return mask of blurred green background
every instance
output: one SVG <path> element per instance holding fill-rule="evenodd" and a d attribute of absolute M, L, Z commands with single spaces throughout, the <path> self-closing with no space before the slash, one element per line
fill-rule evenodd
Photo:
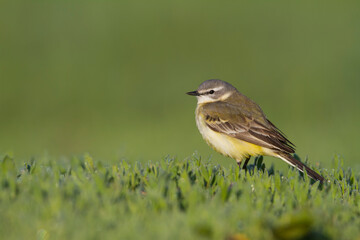
<path fill-rule="evenodd" d="M 320 162 L 325 168 L 329 166 L 334 154 L 341 154 L 346 164 L 359 170 L 360 96 L 360 27 L 359 1 L 348 2 L 338 1 L 186 1 L 33 1 L 0 1 L 0 153 L 12 151 L 18 160 L 47 154 L 53 157 L 70 156 L 88 152 L 96 158 L 109 161 L 116 161 L 123 158 L 133 161 L 156 160 L 166 155 L 184 158 L 197 151 L 205 158 L 212 156 L 212 161 L 233 163 L 211 150 L 202 139 L 195 125 L 194 114 L 196 100 L 186 95 L 187 91 L 195 90 L 202 81 L 213 78 L 219 78 L 231 83 L 261 106 L 267 115 L 297 146 L 297 151 L 302 158 L 308 156 L 311 162 Z"/>

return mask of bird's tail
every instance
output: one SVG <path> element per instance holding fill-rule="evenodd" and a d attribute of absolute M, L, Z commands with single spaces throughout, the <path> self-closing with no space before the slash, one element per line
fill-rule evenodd
<path fill-rule="evenodd" d="M 287 153 L 279 153 L 278 156 L 280 158 L 292 166 L 296 168 L 302 172 L 304 172 L 304 168 L 310 177 L 316 181 L 320 181 L 321 183 L 325 181 L 325 178 L 320 175 L 295 158 L 291 155 Z"/>

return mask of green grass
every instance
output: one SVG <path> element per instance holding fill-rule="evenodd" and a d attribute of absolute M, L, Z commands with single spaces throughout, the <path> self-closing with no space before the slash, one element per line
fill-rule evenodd
<path fill-rule="evenodd" d="M 155 162 L 129 164 L 124 161 L 109 165 L 104 162 L 94 160 L 88 155 L 79 158 L 54 160 L 46 159 L 37 159 L 20 165 L 9 156 L 3 156 L 0 162 L 0 235 L 10 239 L 248 239 L 358 239 L 360 235 L 359 181 L 360 175 L 343 166 L 342 160 L 335 158 L 332 169 L 316 169 L 329 180 L 323 185 L 315 183 L 292 168 L 282 172 L 263 164 L 261 157 L 253 164 L 248 172 L 240 171 L 235 164 L 228 166 L 215 165 L 195 154 L 187 159 L 175 159 L 168 157 Z"/>

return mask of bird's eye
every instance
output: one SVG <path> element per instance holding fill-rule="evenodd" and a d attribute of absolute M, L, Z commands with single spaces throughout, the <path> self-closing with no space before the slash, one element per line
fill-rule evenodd
<path fill-rule="evenodd" d="M 214 94 L 215 91 L 214 90 L 210 90 L 209 93 L 210 94 Z"/>

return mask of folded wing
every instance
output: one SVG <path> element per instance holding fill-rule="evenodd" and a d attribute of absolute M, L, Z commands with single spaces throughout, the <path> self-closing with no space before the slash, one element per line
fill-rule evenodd
<path fill-rule="evenodd" d="M 237 105 L 236 106 L 226 102 L 213 102 L 215 103 L 205 104 L 202 108 L 202 112 L 204 116 L 207 126 L 214 131 L 234 137 L 244 141 L 280 152 L 290 153 L 294 153 L 294 145 L 282 134 L 280 130 L 273 125 L 265 116 L 257 105 L 251 109 L 242 109 L 241 106 Z"/>

